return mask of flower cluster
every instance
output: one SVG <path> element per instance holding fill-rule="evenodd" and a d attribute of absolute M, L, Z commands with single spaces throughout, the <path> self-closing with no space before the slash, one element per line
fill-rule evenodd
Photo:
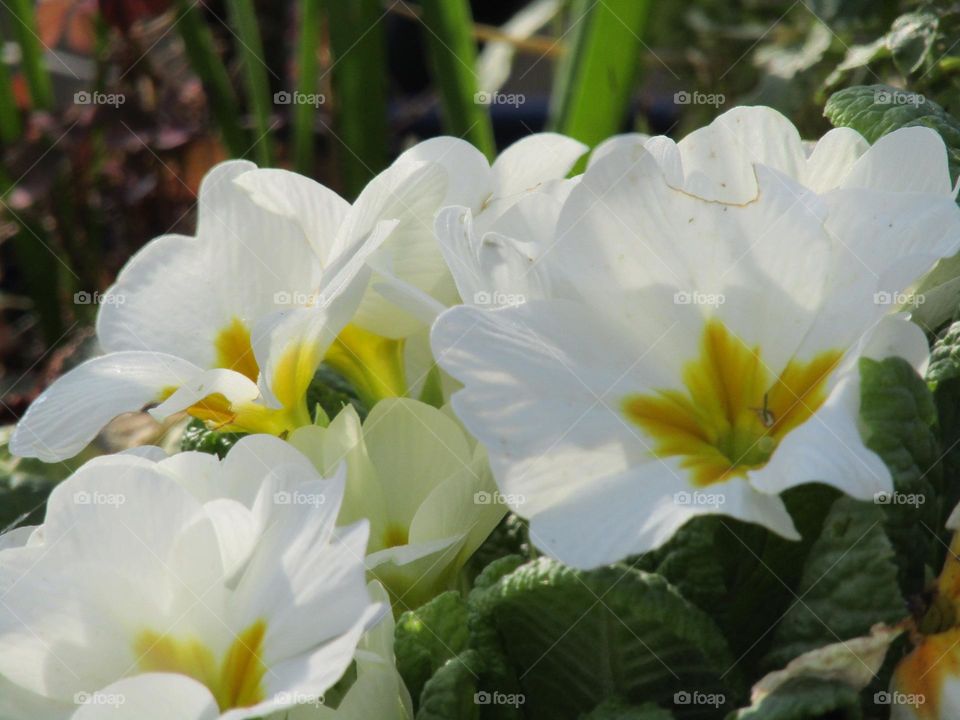
<path fill-rule="evenodd" d="M 372 181 L 352 204 L 309 178 L 236 160 L 214 167 L 201 184 L 196 235 L 156 237 L 130 260 L 100 304 L 96 335 L 104 352 L 60 377 L 28 409 L 9 442 L 13 454 L 53 462 L 77 455 L 114 417 L 144 409 L 159 420 L 191 418 L 212 432 L 243 435 L 223 456 L 142 448 L 89 461 L 52 491 L 43 524 L 0 535 L 0 716 L 51 718 L 411 717 L 411 699 L 393 660 L 394 617 L 463 584 L 468 562 L 509 512 L 526 522 L 529 544 L 568 568 L 586 572 L 661 548 L 696 516 L 719 515 L 759 526 L 790 541 L 802 538 L 783 494 L 816 482 L 859 501 L 895 493 L 890 469 L 863 437 L 860 382 L 864 363 L 898 356 L 922 374 L 930 352 L 924 331 L 884 298 L 905 297 L 938 260 L 960 251 L 960 221 L 942 139 L 927 127 L 900 128 L 871 145 L 851 129 L 836 129 L 809 145 L 783 116 L 768 108 L 736 108 L 680 141 L 634 134 L 614 137 L 593 150 L 582 174 L 570 173 L 588 148 L 558 134 L 535 134 L 507 148 L 493 163 L 461 139 L 438 138 L 415 145 Z M 896 678 L 905 693 L 922 668 L 917 654 Z M 339 404 L 330 406 L 331 378 L 337 378 Z"/>

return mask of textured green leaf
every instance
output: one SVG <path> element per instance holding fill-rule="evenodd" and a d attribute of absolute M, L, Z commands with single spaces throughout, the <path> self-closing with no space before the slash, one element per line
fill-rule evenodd
<path fill-rule="evenodd" d="M 831 95 L 826 104 L 824 114 L 834 126 L 851 128 L 859 132 L 871 143 L 888 133 L 902 127 L 923 126 L 932 128 L 940 134 L 948 149 L 951 177 L 956 179 L 960 170 L 960 123 L 935 102 L 922 95 L 882 85 L 848 87 Z"/>
<path fill-rule="evenodd" d="M 909 363 L 900 358 L 888 358 L 880 362 L 863 357 L 860 362 L 861 388 L 861 415 L 863 438 L 866 445 L 880 456 L 891 472 L 898 501 L 885 505 L 886 529 L 896 551 L 901 588 L 906 596 L 922 592 L 928 567 L 936 555 L 931 546 L 935 541 L 928 528 L 936 527 L 938 513 L 935 489 L 940 485 L 941 469 L 938 463 L 940 456 L 937 434 L 937 411 L 931 391 Z M 914 503 L 905 501 L 913 497 Z"/>
<path fill-rule="evenodd" d="M 927 373 L 927 379 L 933 383 L 960 377 L 960 321 L 953 323 L 941 334 L 932 347 L 930 362 Z"/>
<path fill-rule="evenodd" d="M 618 699 L 611 699 L 600 704 L 592 711 L 582 716 L 580 720 L 670 720 L 674 717 L 672 713 L 652 703 L 647 703 L 639 706 L 629 705 Z"/>
<path fill-rule="evenodd" d="M 740 709 L 730 720 L 815 720 L 823 718 L 834 720 L 856 720 L 862 717 L 859 704 L 858 693 L 851 687 L 842 683 L 810 678 L 800 678 L 788 682 L 750 708 Z"/>
<path fill-rule="evenodd" d="M 194 451 L 217 455 L 221 460 L 239 439 L 243 437 L 244 433 L 233 433 L 219 432 L 209 429 L 203 421 L 194 418 L 189 424 L 185 430 L 180 443 L 180 451 Z"/>
<path fill-rule="evenodd" d="M 891 52 L 895 64 L 901 72 L 908 75 L 922 67 L 932 48 L 937 35 L 939 20 L 935 14 L 920 11 L 906 14 L 897 18 L 886 38 L 886 42 Z"/>
<path fill-rule="evenodd" d="M 491 708 L 484 701 L 487 697 L 478 690 L 478 682 L 480 666 L 479 656 L 475 651 L 470 650 L 450 659 L 426 682 L 421 696 L 420 707 L 416 714 L 416 720 L 475 720 L 481 717 L 481 709 Z M 504 706 L 496 705 L 492 709 L 499 710 Z M 483 717 L 490 717 L 486 712 Z"/>
<path fill-rule="evenodd" d="M 576 571 L 543 557 L 518 568 L 491 585 L 474 591 L 469 598 L 472 629 L 479 624 L 491 628 L 526 700 L 523 710 L 525 718 L 571 717 L 590 711 L 610 696 L 619 696 L 630 702 L 671 702 L 676 691 L 722 692 L 730 697 L 720 678 L 733 665 L 733 658 L 723 637 L 709 616 L 689 603 L 661 577 L 629 568 L 609 567 L 587 572 Z M 687 716 L 715 713 L 715 708 L 690 707 Z"/>
<path fill-rule="evenodd" d="M 397 622 L 395 652 L 398 669 L 415 703 L 431 676 L 449 660 L 468 648 L 467 606 L 458 593 L 452 591 L 441 594 L 419 608 L 404 613 Z"/>
<path fill-rule="evenodd" d="M 897 570 L 892 546 L 884 531 L 884 514 L 880 506 L 843 497 L 834 502 L 825 521 L 819 537 L 813 545 L 804 565 L 801 580 L 796 589 L 797 597 L 777 627 L 772 651 L 766 663 L 773 667 L 783 666 L 800 654 L 829 644 L 868 634 L 871 627 L 878 622 L 897 622 L 906 615 L 906 607 L 897 583 Z"/>

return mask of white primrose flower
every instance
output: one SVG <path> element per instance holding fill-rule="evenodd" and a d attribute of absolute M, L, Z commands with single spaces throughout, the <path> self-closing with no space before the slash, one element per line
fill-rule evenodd
<path fill-rule="evenodd" d="M 460 569 L 505 514 L 506 507 L 497 494 L 483 448 L 470 438 L 456 420 L 443 411 L 412 399 L 385 399 L 375 406 L 362 424 L 351 406 L 341 411 L 328 427 L 312 426 L 298 429 L 290 437 L 290 442 L 311 458 L 322 473 L 347 461 L 347 488 L 339 519 L 341 524 L 367 518 L 372 526 L 366 564 L 371 574 L 383 583 L 391 595 L 395 609 L 402 610 L 418 606 L 441 591 L 450 589 Z"/>
<path fill-rule="evenodd" d="M 433 348 L 439 364 L 466 387 L 452 398 L 455 412 L 488 449 L 494 474 L 504 495 L 526 498 L 515 510 L 531 520 L 531 539 L 559 560 L 578 567 L 593 567 L 659 546 L 693 516 L 715 512 L 758 523 L 788 538 L 797 533 L 778 493 L 799 484 L 821 481 L 863 500 L 892 487 L 888 469 L 864 444 L 859 431 L 859 359 L 899 355 L 921 369 L 929 353 L 923 332 L 901 316 L 892 316 L 884 299 L 902 291 L 938 259 L 960 248 L 960 215 L 951 190 L 944 145 L 936 133 L 923 127 L 897 130 L 870 146 L 852 130 L 831 130 L 808 155 L 794 127 L 773 109 L 740 107 L 676 144 L 664 137 L 629 143 L 594 162 L 564 202 L 551 244 L 542 251 L 539 271 L 551 280 L 550 299 L 489 311 L 463 306 L 446 311 L 433 327 Z"/>
<path fill-rule="evenodd" d="M 211 169 L 200 187 L 196 238 L 170 234 L 152 240 L 129 261 L 105 296 L 98 315 L 97 336 L 106 354 L 86 362 L 56 381 L 27 411 L 10 440 L 12 453 L 52 461 L 77 454 L 108 421 L 120 414 L 159 404 L 151 413 L 161 419 L 183 410 L 219 429 L 280 434 L 312 421 L 305 392 L 320 362 L 326 359 L 368 395 L 399 394 L 404 390 L 388 354 L 349 324 L 365 291 L 370 274 L 363 261 L 397 226 L 398 195 L 442 197 L 446 183 L 441 167 L 410 162 L 375 179 L 352 206 L 331 191 L 303 177 L 313 204 L 296 222 L 252 202 L 243 177 L 259 173 L 251 163 L 233 160 Z"/>
<path fill-rule="evenodd" d="M 267 720 L 411 720 L 414 714 L 410 695 L 397 669 L 394 652 L 395 622 L 391 613 L 385 613 L 382 619 L 361 638 L 355 655 L 356 677 L 337 701 L 335 709 L 330 703 L 318 702 L 323 698 L 310 698 L 288 711 L 278 712 Z M 385 603 L 389 602 L 388 594 L 379 582 L 374 580 L 367 586 L 375 600 Z"/>
<path fill-rule="evenodd" d="M 326 481 L 297 450 L 273 436 L 257 435 L 242 439 L 221 462 L 208 454 L 184 453 L 160 460 L 152 453 L 124 454 L 91 460 L 51 493 L 43 526 L 19 532 L 0 552 L 0 677 L 23 694 L 24 705 L 11 715 L 23 718 L 46 700 L 45 718 L 254 718 L 297 703 L 292 698 L 321 695 L 337 682 L 351 663 L 361 634 L 386 610 L 367 593 L 363 561 L 369 526 L 363 522 L 340 528 L 334 527 L 343 494 L 344 472 Z M 17 694 L 4 703 L 16 705 Z"/>
<path fill-rule="evenodd" d="M 480 151 L 467 142 L 453 137 L 438 137 L 419 143 L 402 154 L 391 167 L 395 170 L 424 164 L 445 170 L 448 180 L 446 194 L 404 194 L 391 214 L 400 220 L 398 227 L 366 261 L 375 271 L 371 286 L 352 323 L 357 327 L 382 338 L 398 340 L 412 336 L 431 323 L 438 313 L 461 300 L 471 303 L 476 292 L 498 290 L 483 274 L 491 263 L 516 263 L 529 248 L 525 227 L 543 227 L 542 223 L 525 220 L 532 213 L 536 219 L 546 210 L 532 203 L 527 210 L 525 199 L 542 194 L 560 198 L 565 191 L 561 181 L 587 147 L 572 139 L 549 132 L 526 137 L 507 148 L 491 165 Z M 311 218 L 319 187 L 294 172 L 262 170 L 245 177 L 243 183 L 260 204 L 295 219 Z M 481 258 L 475 248 L 461 245 L 462 233 L 456 231 L 468 223 L 471 229 L 469 244 L 478 245 L 483 237 L 491 233 Z M 435 214 L 444 207 L 444 220 L 438 220 L 436 237 L 434 233 Z"/>

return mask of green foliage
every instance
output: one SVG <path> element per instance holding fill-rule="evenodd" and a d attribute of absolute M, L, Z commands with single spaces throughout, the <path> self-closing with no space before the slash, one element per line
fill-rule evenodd
<path fill-rule="evenodd" d="M 773 649 L 766 663 L 772 667 L 785 665 L 796 656 L 818 647 L 868 634 L 872 625 L 878 622 L 896 622 L 906 615 L 906 606 L 897 584 L 897 569 L 892 546 L 884 531 L 884 516 L 880 507 L 843 497 L 833 502 L 819 537 L 812 547 L 796 590 L 796 597 L 777 627 Z"/>
<path fill-rule="evenodd" d="M 367 408 L 360 400 L 357 393 L 343 377 L 326 365 L 321 365 L 308 388 L 307 395 L 307 406 L 312 410 L 319 407 L 328 418 L 333 419 L 347 405 L 352 405 L 362 420 L 367 416 Z"/>
<path fill-rule="evenodd" d="M 940 452 L 937 434 L 937 411 L 931 392 L 909 363 L 900 358 L 890 358 L 880 361 L 862 358 L 860 362 L 861 388 L 861 418 L 863 422 L 863 436 L 866 446 L 879 455 L 891 472 L 898 501 L 884 505 L 887 531 L 896 549 L 901 589 L 908 595 L 921 592 L 935 553 L 932 545 L 935 541 L 927 527 L 936 527 L 938 512 L 935 489 L 941 485 Z"/>
<path fill-rule="evenodd" d="M 721 677 L 734 660 L 718 628 L 708 616 L 688 602 L 661 577 L 628 568 L 612 567 L 581 573 L 544 558 L 523 565 L 486 588 L 475 590 L 469 598 L 473 624 L 485 624 L 495 631 L 503 659 L 525 697 L 524 715 L 531 718 L 569 717 L 591 710 L 612 694 L 634 702 L 655 701 L 671 702 L 675 692 L 693 688 L 706 692 L 722 686 Z"/>
<path fill-rule="evenodd" d="M 650 4 L 647 0 L 608 0 L 602 3 L 586 2 L 573 2 L 571 12 L 575 22 L 572 29 L 572 50 L 559 68 L 552 102 L 553 124 L 557 131 L 575 138 L 591 146 L 621 131 L 631 99 L 637 72 L 639 54 Z"/>
<path fill-rule="evenodd" d="M 922 126 L 936 130 L 947 144 L 951 176 L 955 181 L 960 173 L 960 123 L 934 101 L 922 95 L 883 85 L 848 87 L 831 95 L 826 104 L 824 114 L 835 127 L 849 127 L 857 131 L 872 143 L 893 130 L 905 127 Z"/>
<path fill-rule="evenodd" d="M 195 419 L 188 424 L 181 439 L 180 451 L 194 451 L 217 455 L 221 460 L 237 441 L 243 437 L 243 433 L 226 433 L 209 429 L 203 421 Z"/>
<path fill-rule="evenodd" d="M 355 197 L 373 176 L 387 166 L 387 82 L 384 26 L 382 22 L 383 8 L 379 0 L 324 0 L 333 64 L 332 82 L 337 101 L 335 112 L 335 135 L 346 195 Z"/>
<path fill-rule="evenodd" d="M 484 103 L 479 101 L 478 91 L 487 89 L 478 87 L 476 71 L 476 49 L 471 30 L 472 18 L 468 0 L 421 0 L 422 22 L 426 44 L 441 99 L 445 124 L 448 133 L 466 139 L 492 159 L 495 154 L 492 125 Z"/>
<path fill-rule="evenodd" d="M 403 613 L 397 623 L 395 650 L 398 665 L 407 688 L 415 700 L 419 697 L 428 679 L 445 664 L 468 647 L 467 607 L 460 595 L 452 591 L 441 594 L 419 608 Z"/>
<path fill-rule="evenodd" d="M 674 717 L 670 712 L 651 703 L 647 703 L 641 706 L 631 706 L 618 699 L 614 699 L 603 702 L 592 711 L 582 716 L 582 720 L 670 720 Z"/>

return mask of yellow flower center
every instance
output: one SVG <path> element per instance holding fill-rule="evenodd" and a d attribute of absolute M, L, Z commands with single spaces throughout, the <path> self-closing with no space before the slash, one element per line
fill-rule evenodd
<path fill-rule="evenodd" d="M 143 672 L 177 673 L 190 677 L 204 685 L 211 691 L 221 711 L 252 706 L 264 700 L 263 678 L 267 669 L 262 660 L 263 644 L 266 628 L 265 621 L 259 620 L 237 636 L 218 665 L 212 651 L 197 639 L 176 639 L 150 631 L 142 631 L 134 640 L 134 650 L 139 658 L 138 667 Z"/>
<path fill-rule="evenodd" d="M 685 391 L 671 389 L 627 396 L 622 401 L 623 414 L 654 438 L 653 453 L 659 457 L 680 457 L 682 467 L 691 472 L 695 484 L 701 487 L 745 475 L 748 470 L 761 467 L 768 461 L 782 438 L 809 418 L 825 400 L 827 379 L 843 355 L 840 351 L 824 351 L 807 362 L 790 361 L 778 377 L 773 377 L 762 361 L 759 347 L 748 347 L 718 320 L 710 320 L 705 326 L 700 345 L 700 356 L 683 366 L 682 375 Z"/>
<path fill-rule="evenodd" d="M 349 380 L 369 408 L 378 400 L 389 397 L 403 397 L 407 390 L 403 360 L 403 341 L 382 337 L 351 324 L 343 329 L 326 354 L 325 361 L 342 375 Z"/>

